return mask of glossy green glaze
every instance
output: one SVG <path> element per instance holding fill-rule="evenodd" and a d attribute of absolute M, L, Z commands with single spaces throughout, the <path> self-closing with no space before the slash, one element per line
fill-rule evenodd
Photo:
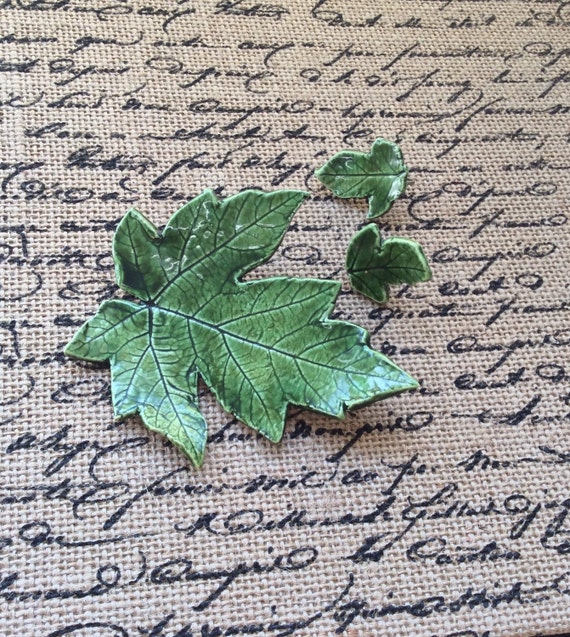
<path fill-rule="evenodd" d="M 111 360 L 112 394 L 117 419 L 138 413 L 149 428 L 160 432 L 185 451 L 197 467 L 202 463 L 208 429 L 198 406 L 197 379 L 201 376 L 227 410 L 272 441 L 281 440 L 288 403 L 298 405 L 341 418 L 347 409 L 416 387 L 417 382 L 382 355 L 368 347 L 369 334 L 357 325 L 328 319 L 339 290 L 339 282 L 278 277 L 242 283 L 239 278 L 269 258 L 278 246 L 294 213 L 307 195 L 298 191 L 261 192 L 248 190 L 220 202 L 209 189 L 175 212 L 162 234 L 137 210 L 129 211 L 118 226 L 113 245 L 117 280 L 123 289 L 139 298 L 143 303 L 117 299 L 103 302 L 96 315 L 82 326 L 65 350 L 68 355 L 94 361 Z"/>
<path fill-rule="evenodd" d="M 403 192 L 405 188 L 408 169 L 404 163 L 401 151 L 398 145 L 379 137 L 373 144 L 369 153 L 365 153 L 357 151 L 343 151 L 335 155 L 323 166 L 315 172 L 315 176 L 338 196 L 344 198 L 361 198 L 368 197 L 369 207 L 368 218 L 376 218 L 388 211 L 392 204 Z"/>
<path fill-rule="evenodd" d="M 420 245 L 414 241 L 408 239 L 395 237 L 382 241 L 378 227 L 374 224 L 369 224 L 354 235 L 347 252 L 346 266 L 352 288 L 379 303 L 385 303 L 389 296 L 388 286 L 405 283 L 413 284 L 431 279 L 431 271 L 424 253 Z"/>

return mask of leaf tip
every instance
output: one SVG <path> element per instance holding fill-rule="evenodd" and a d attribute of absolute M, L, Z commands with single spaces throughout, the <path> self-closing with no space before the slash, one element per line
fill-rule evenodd
<path fill-rule="evenodd" d="M 77 356 L 74 352 L 74 343 L 75 337 L 64 346 L 63 350 L 63 354 L 66 356 L 75 358 Z"/>
<path fill-rule="evenodd" d="M 420 387 L 420 383 L 416 379 L 406 372 L 402 370 L 402 374 L 403 378 L 402 385 L 403 386 L 402 391 L 409 391 L 418 389 Z"/>
<path fill-rule="evenodd" d="M 322 184 L 327 188 L 331 189 L 334 182 L 334 176 L 329 172 L 330 168 L 331 161 L 337 157 L 336 155 L 314 171 L 315 178 Z"/>
<path fill-rule="evenodd" d="M 311 196 L 309 192 L 302 190 L 292 189 L 288 191 L 291 195 L 298 199 L 298 205 L 300 206 L 302 202 L 306 200 Z"/>
<path fill-rule="evenodd" d="M 205 450 L 194 454 L 190 454 L 186 449 L 182 448 L 185 454 L 190 460 L 196 469 L 201 469 L 203 465 L 205 457 Z"/>
<path fill-rule="evenodd" d="M 280 423 L 280 426 L 271 427 L 265 428 L 267 429 L 261 428 L 257 429 L 259 433 L 273 443 L 278 443 L 282 440 L 284 433 L 285 425 L 284 421 Z"/>
<path fill-rule="evenodd" d="M 195 202 L 196 200 L 201 201 L 208 200 L 217 206 L 220 202 L 220 201 L 214 190 L 211 188 L 205 188 L 200 194 L 196 196 L 194 200 L 192 200 L 183 206 L 183 208 L 190 204 L 194 201 Z"/>
<path fill-rule="evenodd" d="M 63 350 L 64 355 L 79 360 L 91 360 L 89 361 L 100 360 L 89 356 L 89 349 L 87 341 L 86 343 L 85 333 L 88 326 L 88 322 L 85 322 L 76 332 L 70 341 L 65 346 Z"/>
<path fill-rule="evenodd" d="M 74 336 L 65 346 L 62 353 L 66 356 L 77 359 L 85 359 L 85 353 L 84 351 L 85 343 L 78 338 L 79 332 L 74 335 Z"/>
<path fill-rule="evenodd" d="M 145 215 L 136 208 L 134 207 L 129 208 L 117 226 L 119 227 L 123 224 L 128 223 L 133 220 L 142 223 L 146 230 L 153 229 L 155 233 L 158 232 L 156 228 Z"/>
<path fill-rule="evenodd" d="M 433 273 L 429 264 L 426 259 L 426 261 L 424 264 L 424 270 L 422 274 L 421 282 L 427 282 L 431 281 L 433 277 Z"/>

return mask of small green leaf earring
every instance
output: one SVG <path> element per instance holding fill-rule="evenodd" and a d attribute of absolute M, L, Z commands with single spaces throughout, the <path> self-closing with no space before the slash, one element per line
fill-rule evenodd
<path fill-rule="evenodd" d="M 391 237 L 382 241 L 378 227 L 374 224 L 368 224 L 355 234 L 349 245 L 346 258 L 346 266 L 352 288 L 364 295 L 379 303 L 384 303 L 388 300 L 389 294 L 388 285 L 413 284 L 430 280 L 432 275 L 425 255 L 420 245 L 415 241 L 398 237 Z"/>
<path fill-rule="evenodd" d="M 373 144 L 369 153 L 365 153 L 357 151 L 343 151 L 333 156 L 328 162 L 315 172 L 315 176 L 336 195 L 342 198 L 368 198 L 369 206 L 368 218 L 377 218 L 389 210 L 393 202 L 404 192 L 408 170 L 404 163 L 401 151 L 398 145 L 385 139 L 379 138 Z"/>

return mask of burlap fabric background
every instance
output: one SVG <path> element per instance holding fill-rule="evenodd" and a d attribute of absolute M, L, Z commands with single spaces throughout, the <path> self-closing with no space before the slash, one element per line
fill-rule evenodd
<path fill-rule="evenodd" d="M 0 634 L 24 637 L 278 635 L 420 635 L 509 636 L 570 631 L 569 361 L 569 146 L 568 3 L 536 1 L 318 2 L 7 0 L 1 3 L 0 65 L 2 116 L 1 197 L 1 427 Z M 372 343 L 423 382 L 420 390 L 364 408 L 341 422 L 292 409 L 282 445 L 270 444 L 224 414 L 205 387 L 201 398 L 212 435 L 203 470 L 195 472 L 180 452 L 144 428 L 138 418 L 113 423 L 108 368 L 66 360 L 61 349 L 101 300 L 117 294 L 109 250 L 116 222 L 134 205 L 160 226 L 184 202 L 208 186 L 225 196 L 247 187 L 308 189 L 311 194 L 274 257 L 255 273 L 339 278 L 344 282 L 336 313 L 371 330 Z M 384 234 L 413 237 L 424 245 L 435 272 L 432 283 L 397 291 L 384 309 L 350 291 L 343 266 L 347 242 L 365 218 L 365 203 L 332 199 L 313 177 L 313 170 L 341 148 L 367 149 L 378 135 L 400 142 L 411 171 L 407 193 L 381 221 Z"/>

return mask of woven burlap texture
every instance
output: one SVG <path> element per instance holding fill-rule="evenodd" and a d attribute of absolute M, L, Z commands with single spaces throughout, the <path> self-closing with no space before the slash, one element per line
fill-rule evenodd
<path fill-rule="evenodd" d="M 247 0 L 190 2 L 71 0 L 39 2 L 8 0 L 0 8 L 1 194 L 0 469 L 2 513 L 0 533 L 0 634 L 21 637 L 296 635 L 514 637 L 570 631 L 569 494 L 569 238 L 567 218 L 570 182 L 567 3 L 333 0 L 260 3 Z M 283 443 L 273 446 L 224 412 L 204 385 L 200 400 L 212 434 L 203 469 L 196 472 L 180 452 L 134 419 L 113 423 L 109 368 L 65 359 L 61 349 L 102 300 L 117 294 L 110 251 L 113 231 L 124 212 L 134 205 L 160 227 L 181 204 L 210 186 L 222 197 L 248 187 L 305 189 L 311 192 L 274 257 L 248 278 L 279 275 L 333 278 L 344 283 L 334 314 L 368 328 L 372 344 L 421 381 L 421 389 L 357 410 L 342 422 L 291 407 Z M 399 142 L 411 169 L 406 193 L 379 222 L 384 236 L 406 236 L 422 243 L 433 267 L 433 281 L 413 288 L 396 289 L 385 308 L 351 292 L 343 265 L 348 241 L 365 220 L 366 202 L 335 199 L 314 179 L 313 171 L 342 148 L 366 150 L 377 136 Z"/>

